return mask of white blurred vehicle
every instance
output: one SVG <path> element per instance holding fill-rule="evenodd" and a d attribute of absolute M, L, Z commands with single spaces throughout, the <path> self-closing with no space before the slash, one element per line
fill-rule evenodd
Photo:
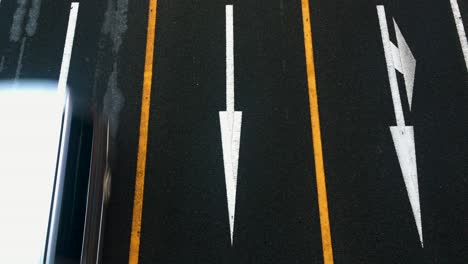
<path fill-rule="evenodd" d="M 109 142 L 108 122 L 100 115 L 91 111 L 85 116 L 74 114 L 68 92 L 57 92 L 57 83 L 41 81 L 20 81 L 16 82 L 0 82 L 0 263 L 30 264 L 35 263 L 99 263 L 101 257 L 103 229 L 106 205 L 110 195 Z"/>

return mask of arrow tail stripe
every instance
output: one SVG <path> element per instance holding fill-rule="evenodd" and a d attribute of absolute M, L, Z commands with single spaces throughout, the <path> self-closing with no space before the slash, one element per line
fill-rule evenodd
<path fill-rule="evenodd" d="M 393 60 L 392 44 L 389 37 L 389 34 L 384 6 L 378 4 L 377 9 L 381 34 L 383 45 L 390 85 L 392 98 L 393 102 L 396 121 L 398 126 L 404 126 L 405 124 L 404 116 L 402 106 L 397 80 L 396 76 L 395 67 Z"/>
<path fill-rule="evenodd" d="M 233 24 L 233 5 L 226 5 L 225 9 L 226 11 L 226 108 L 229 113 L 234 111 L 234 53 L 233 45 L 234 47 Z"/>

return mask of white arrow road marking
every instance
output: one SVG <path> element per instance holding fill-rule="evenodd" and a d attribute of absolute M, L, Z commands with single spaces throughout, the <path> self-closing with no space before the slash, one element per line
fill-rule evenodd
<path fill-rule="evenodd" d="M 468 69 L 468 47 L 466 35 L 462 19 L 457 0 L 450 0 L 452 10 L 454 17 L 457 30 L 465 61 L 466 67 L 467 71 Z"/>
<path fill-rule="evenodd" d="M 414 138 L 414 131 L 412 126 L 406 126 L 405 123 L 395 69 L 404 75 L 406 89 L 410 106 L 413 92 L 414 77 L 416 61 L 408 46 L 395 21 L 394 20 L 395 31 L 397 36 L 398 48 L 390 40 L 384 6 L 378 4 L 377 10 L 388 73 L 397 126 L 391 126 L 390 129 L 394 143 L 404 180 L 417 228 L 421 244 L 423 247 L 423 240 L 421 216 L 416 158 Z"/>
<path fill-rule="evenodd" d="M 233 237 L 235 214 L 236 192 L 240 141 L 242 117 L 242 112 L 233 110 L 235 102 L 234 97 L 234 74 L 233 23 L 233 9 L 232 5 L 227 5 L 225 9 L 226 11 L 226 107 L 226 111 L 219 111 L 221 134 L 225 177 L 228 209 L 229 216 L 230 232 L 231 246 L 233 243 Z"/>
<path fill-rule="evenodd" d="M 72 52 L 74 38 L 76 25 L 79 6 L 79 2 L 71 2 L 71 8 L 69 18 L 68 26 L 66 36 L 64 49 L 62 61 L 59 78 L 58 85 L 58 92 L 65 92 L 68 76 L 70 63 Z"/>
<path fill-rule="evenodd" d="M 421 218 L 419 198 L 419 194 L 418 183 L 414 137 L 414 130 L 412 126 L 392 126 L 390 128 L 395 147 L 402 172 L 405 184 L 409 198 L 420 239 L 422 245 L 423 244 Z"/>
<path fill-rule="evenodd" d="M 410 110 L 411 110 L 413 91 L 416 65 L 416 61 L 410 49 L 399 28 L 395 20 L 393 20 L 398 44 L 398 48 L 392 50 L 397 51 L 398 56 L 396 57 L 394 56 L 395 68 L 401 73 L 403 74 L 404 78 L 408 101 Z M 396 46 L 391 43 L 394 48 Z"/>

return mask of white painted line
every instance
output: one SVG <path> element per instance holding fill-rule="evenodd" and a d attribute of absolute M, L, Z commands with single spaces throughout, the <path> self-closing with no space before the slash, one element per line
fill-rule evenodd
<path fill-rule="evenodd" d="M 393 60 L 392 44 L 389 37 L 389 33 L 387 23 L 384 6 L 378 4 L 377 9 L 378 15 L 381 33 L 388 73 L 391 92 L 393 102 L 396 121 L 398 126 L 404 126 L 405 124 L 404 116 L 402 108 L 401 100 L 399 92 L 398 84 Z"/>
<path fill-rule="evenodd" d="M 466 35 L 462 19 L 457 0 L 450 0 L 451 5 L 457 30 L 465 61 L 465 63 L 467 71 L 468 71 L 468 47 Z"/>
<path fill-rule="evenodd" d="M 384 50 L 395 113 L 397 126 L 391 126 L 390 129 L 405 185 L 415 221 L 422 248 L 423 246 L 423 238 L 418 181 L 414 134 L 414 130 L 413 126 L 406 126 L 402 110 L 401 101 L 395 69 L 403 74 L 409 103 L 411 108 L 411 104 L 414 82 L 416 61 L 403 36 L 395 21 L 393 19 L 398 44 L 398 48 L 390 41 L 384 6 L 378 4 L 377 8 Z"/>
<path fill-rule="evenodd" d="M 26 41 L 26 37 L 23 37 L 20 48 L 20 51 L 17 63 L 17 66 L 15 74 L 15 79 L 14 77 L 15 82 L 19 79 L 21 72 L 22 68 L 22 64 L 24 53 L 25 45 Z"/>
<path fill-rule="evenodd" d="M 242 112 L 234 110 L 235 103 L 234 99 L 234 65 L 233 12 L 233 5 L 227 5 L 225 10 L 226 12 L 226 111 L 220 111 L 219 113 L 224 167 L 226 188 L 228 211 L 229 217 L 230 235 L 231 247 L 233 244 L 233 240 L 235 213 L 238 166 L 242 117 Z"/>
<path fill-rule="evenodd" d="M 234 111 L 234 52 L 233 45 L 234 47 L 233 28 L 233 5 L 227 5 L 226 8 L 226 109 L 231 112 Z"/>
<path fill-rule="evenodd" d="M 63 56 L 58 84 L 58 88 L 59 92 L 65 92 L 67 84 L 70 62 L 72 53 L 73 43 L 75 32 L 77 18 L 79 6 L 79 3 L 75 2 L 72 2 L 71 7 L 66 37 Z"/>

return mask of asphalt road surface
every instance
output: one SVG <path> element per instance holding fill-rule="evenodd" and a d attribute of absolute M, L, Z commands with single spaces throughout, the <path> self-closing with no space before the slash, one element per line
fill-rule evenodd
<path fill-rule="evenodd" d="M 113 0 L 95 1 L 80 1 L 68 80 L 75 106 L 82 109 L 99 108 L 111 119 L 114 150 L 112 192 L 105 234 L 104 263 L 466 263 L 468 259 L 468 136 L 468 53 L 465 34 L 460 34 L 460 28 L 468 28 L 468 3 L 454 0 L 427 1 L 417 0 L 395 1 L 266 0 L 246 1 Z M 71 2 L 51 0 L 0 0 L 0 79 L 28 78 L 59 79 Z M 457 18 L 455 4 L 462 16 Z"/>

